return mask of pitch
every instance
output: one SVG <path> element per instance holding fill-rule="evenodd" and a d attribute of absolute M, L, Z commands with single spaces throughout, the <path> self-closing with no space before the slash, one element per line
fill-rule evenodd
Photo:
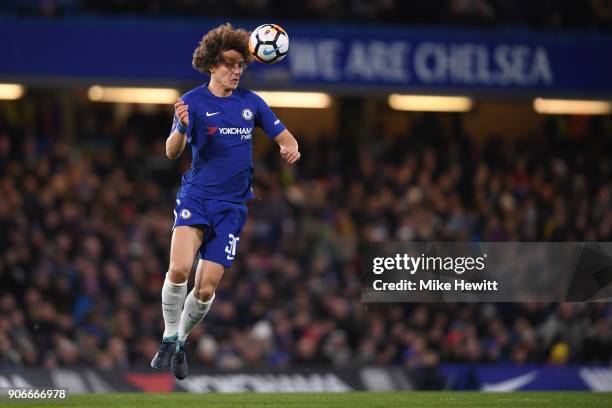
<path fill-rule="evenodd" d="M 7 404 L 7 400 L 0 400 L 0 406 L 39 407 L 55 406 L 87 408 L 93 407 L 134 408 L 161 408 L 176 407 L 187 408 L 218 407 L 228 408 L 239 407 L 260 408 L 258 407 L 309 408 L 331 407 L 336 408 L 361 408 L 378 407 L 383 408 L 410 407 L 577 407 L 583 408 L 612 406 L 612 393 L 568 392 L 526 392 L 504 393 L 452 392 L 394 392 L 376 393 L 353 392 L 349 393 L 293 393 L 259 394 L 251 393 L 229 394 L 198 394 L 178 393 L 156 394 L 130 393 L 98 394 L 74 395 L 63 401 L 29 401 L 11 402 Z"/>

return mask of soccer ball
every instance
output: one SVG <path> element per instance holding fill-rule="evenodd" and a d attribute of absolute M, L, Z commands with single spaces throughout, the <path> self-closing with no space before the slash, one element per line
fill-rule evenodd
<path fill-rule="evenodd" d="M 249 43 L 249 49 L 256 61 L 269 64 L 275 64 L 282 60 L 288 52 L 289 44 L 289 38 L 285 30 L 276 24 L 264 24 L 253 30 L 250 36 Z"/>

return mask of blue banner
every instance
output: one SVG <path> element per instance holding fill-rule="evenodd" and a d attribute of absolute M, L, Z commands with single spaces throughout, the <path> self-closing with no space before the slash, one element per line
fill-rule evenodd
<path fill-rule="evenodd" d="M 252 64 L 245 74 L 246 86 L 262 88 L 318 88 L 347 90 L 352 92 L 389 91 L 457 92 L 498 92 L 571 95 L 612 95 L 612 36 L 592 34 L 537 34 L 524 31 L 417 29 L 364 26 L 321 26 L 280 23 L 287 29 L 290 37 L 290 50 L 287 58 L 277 65 Z M 191 56 L 202 35 L 221 21 L 203 21 L 112 19 L 93 18 L 58 20 L 0 20 L 0 78 L 21 80 L 53 78 L 91 82 L 106 82 L 188 84 L 202 81 L 202 75 L 191 68 Z M 235 23 L 250 30 L 263 22 Z"/>
<path fill-rule="evenodd" d="M 572 365 L 562 366 L 529 364 L 523 365 L 463 364 L 449 364 L 441 366 L 441 370 L 453 390 L 475 390 L 495 392 L 560 390 L 593 391 L 612 391 L 612 368 L 601 366 L 586 366 Z"/>

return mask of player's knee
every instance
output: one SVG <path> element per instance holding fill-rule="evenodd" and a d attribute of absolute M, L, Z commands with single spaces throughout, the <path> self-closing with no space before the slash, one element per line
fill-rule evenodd
<path fill-rule="evenodd" d="M 216 289 L 213 284 L 209 283 L 204 283 L 199 285 L 195 294 L 194 294 L 197 299 L 203 302 L 209 301 L 212 297 Z"/>
<path fill-rule="evenodd" d="M 181 283 L 187 281 L 191 269 L 191 265 L 187 265 L 186 263 L 175 263 L 171 262 L 169 268 L 168 273 L 170 280 L 175 283 Z"/>

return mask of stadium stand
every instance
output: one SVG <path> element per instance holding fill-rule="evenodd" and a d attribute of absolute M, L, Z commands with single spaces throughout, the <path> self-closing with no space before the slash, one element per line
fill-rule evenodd
<path fill-rule="evenodd" d="M 612 226 L 612 178 L 608 154 L 612 149 L 609 118 L 551 117 L 537 136 L 513 143 L 492 138 L 483 146 L 474 146 L 464 129 L 461 114 L 452 114 L 452 129 L 440 127 L 442 114 L 425 114 L 402 139 L 370 137 L 355 145 L 342 135 L 303 140 L 303 160 L 295 174 L 281 165 L 274 152 L 258 156 L 256 163 L 256 199 L 250 203 L 250 219 L 241 238 L 241 257 L 222 283 L 210 316 L 191 334 L 192 359 L 217 368 L 280 367 L 321 364 L 341 367 L 356 363 L 403 364 L 406 368 L 435 372 L 425 377 L 425 387 L 439 387 L 435 369 L 441 362 L 584 363 L 612 364 L 612 309 L 608 303 L 392 304 L 363 306 L 360 302 L 359 249 L 364 241 L 402 240 L 551 241 L 610 241 Z M 63 110 L 52 96 L 42 93 L 29 96 L 23 103 L 3 102 L 0 111 L 0 220 L 0 287 L 12 289 L 0 295 L 0 366 L 59 367 L 94 366 L 103 369 L 145 367 L 155 351 L 162 328 L 159 295 L 168 260 L 173 198 L 179 177 L 189 160 L 171 161 L 164 158 L 162 142 L 171 114 L 166 107 L 145 111 L 135 106 L 125 122 L 115 118 L 110 110 L 84 102 L 78 105 L 77 138 L 70 141 L 61 126 Z"/>

